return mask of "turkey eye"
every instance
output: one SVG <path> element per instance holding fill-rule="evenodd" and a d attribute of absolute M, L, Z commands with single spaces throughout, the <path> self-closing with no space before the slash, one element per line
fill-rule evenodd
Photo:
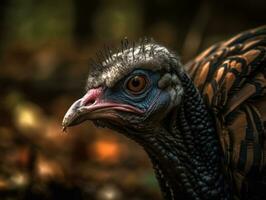
<path fill-rule="evenodd" d="M 136 94 L 140 93 L 141 92 L 146 88 L 147 82 L 145 76 L 144 76 L 137 75 L 129 79 L 126 86 L 127 86 L 127 88 L 131 93 Z"/>

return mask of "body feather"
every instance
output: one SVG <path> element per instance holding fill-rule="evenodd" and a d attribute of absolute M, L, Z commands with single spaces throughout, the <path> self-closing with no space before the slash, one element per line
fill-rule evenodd
<path fill-rule="evenodd" d="M 245 192 L 247 198 L 254 198 L 253 193 L 260 194 L 254 191 L 262 188 L 260 195 L 266 195 L 263 189 L 264 183 L 266 176 L 265 170 L 266 158 L 265 130 L 266 126 L 266 26 L 244 32 L 227 41 L 216 44 L 211 47 L 198 56 L 195 60 L 186 65 L 186 70 L 191 77 L 216 121 L 216 129 L 219 137 L 224 155 L 224 160 L 225 168 L 231 180 L 233 187 L 241 198 L 241 193 Z"/>

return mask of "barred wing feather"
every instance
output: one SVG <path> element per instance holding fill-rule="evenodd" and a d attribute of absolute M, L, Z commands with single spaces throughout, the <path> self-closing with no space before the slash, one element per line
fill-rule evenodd
<path fill-rule="evenodd" d="M 233 186 L 237 192 L 241 195 L 242 191 L 251 196 L 252 191 L 262 188 L 266 188 L 266 174 L 265 170 L 266 158 L 266 134 L 265 130 L 266 126 L 266 26 L 244 32 L 227 41 L 216 44 L 212 46 L 186 65 L 186 69 L 201 93 L 216 121 L 217 127 L 217 132 L 219 136 L 224 154 L 225 167 L 232 181 Z M 260 195 L 266 195 L 265 192 Z"/>

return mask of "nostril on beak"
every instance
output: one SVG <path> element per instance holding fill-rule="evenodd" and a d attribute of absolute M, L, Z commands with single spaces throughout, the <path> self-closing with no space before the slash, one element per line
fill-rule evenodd
<path fill-rule="evenodd" d="M 88 106 L 93 104 L 97 101 L 94 99 L 89 99 L 85 104 L 85 106 Z"/>
<path fill-rule="evenodd" d="M 87 92 L 82 99 L 82 105 L 87 106 L 89 106 L 95 104 L 98 100 L 102 93 L 102 88 L 100 87 L 98 88 L 92 89 Z"/>

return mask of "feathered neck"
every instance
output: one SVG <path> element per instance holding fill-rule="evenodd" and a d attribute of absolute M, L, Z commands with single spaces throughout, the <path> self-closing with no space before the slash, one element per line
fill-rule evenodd
<path fill-rule="evenodd" d="M 214 123 L 202 99 L 200 94 L 189 77 L 185 73 L 181 78 L 182 84 L 184 88 L 184 95 L 182 103 L 178 108 L 173 109 L 171 113 L 171 121 L 166 128 L 160 127 L 153 131 L 153 137 L 147 136 L 147 143 L 143 145 L 151 159 L 162 191 L 166 200 L 186 199 L 230 199 L 229 187 L 223 172 L 222 155 L 220 148 L 218 137 L 215 131 Z"/>

